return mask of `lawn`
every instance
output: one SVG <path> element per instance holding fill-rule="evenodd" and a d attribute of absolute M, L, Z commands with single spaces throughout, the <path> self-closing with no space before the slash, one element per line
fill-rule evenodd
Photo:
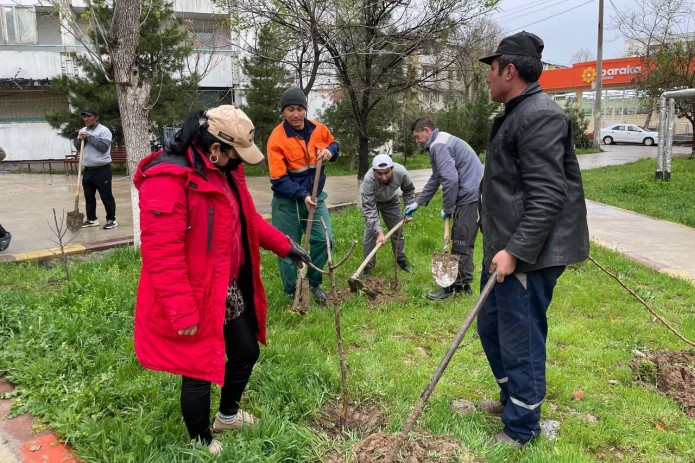
<path fill-rule="evenodd" d="M 403 165 L 409 170 L 430 168 L 429 155 L 425 152 L 421 152 L 410 156 L 406 159 L 402 156 L 394 156 L 392 160 Z M 327 176 L 334 176 L 357 175 L 357 166 L 352 170 L 349 169 L 349 158 L 342 152 L 341 156 L 334 162 L 327 164 L 325 171 Z M 267 160 L 257 166 L 245 166 L 245 174 L 248 176 L 268 176 Z M 368 166 L 371 168 L 371 164 Z"/>
<path fill-rule="evenodd" d="M 617 166 L 609 166 L 582 171 L 586 198 L 592 200 L 692 227 L 695 227 L 695 157 L 694 156 L 673 158 L 671 182 L 655 182 L 656 159 L 645 159 L 633 163 Z"/>
<path fill-rule="evenodd" d="M 67 282 L 60 266 L 2 264 L 0 274 L 0 373 L 18 385 L 14 413 L 33 412 L 73 446 L 79 458 L 86 463 L 214 461 L 199 450 L 190 449 L 179 409 L 179 378 L 142 369 L 134 358 L 132 342 L 132 318 L 140 255 L 132 249 L 118 249 L 100 256 L 93 255 L 72 264 L 72 280 Z M 502 428 L 498 419 L 478 412 L 464 416 L 451 412 L 451 401 L 460 397 L 472 401 L 495 398 L 497 388 L 474 330 L 469 332 L 420 417 L 418 431 L 450 436 L 461 445 L 460 462 L 578 462 L 617 461 L 685 463 L 695 461 L 695 424 L 678 403 L 658 392 L 653 384 L 638 384 L 629 365 L 635 348 L 645 352 L 663 349 L 683 350 L 685 345 L 653 319 L 634 299 L 590 262 L 567 269 L 555 291 L 555 299 L 549 311 L 548 367 L 548 395 L 543 408 L 544 418 L 560 421 L 559 437 L 555 442 L 542 437 L 520 451 L 489 444 L 489 439 Z M 304 317 L 289 312 L 291 301 L 282 294 L 275 256 L 264 251 L 262 266 L 269 302 L 269 346 L 263 349 L 249 386 L 244 406 L 262 419 L 260 426 L 220 437 L 226 446 L 222 461 L 247 462 L 325 462 L 331 455 L 344 454 L 365 436 L 353 431 L 339 439 L 315 428 L 324 407 L 335 404 L 341 389 L 332 310 L 313 309 Z M 365 296 L 350 296 L 341 306 L 343 342 L 349 364 L 350 397 L 353 401 L 374 405 L 383 413 L 386 432 L 397 432 L 426 385 L 474 301 L 467 296 L 437 303 L 425 300 L 424 294 L 435 287 L 429 270 L 431 253 L 440 247 L 439 195 L 429 207 L 420 209 L 405 230 L 408 255 L 414 268 L 413 274 L 398 274 L 403 286 L 403 301 L 394 297 L 379 307 L 371 307 Z M 614 271 L 691 340 L 695 335 L 695 293 L 689 284 L 649 270 L 610 251 L 595 247 L 592 256 Z M 343 256 L 353 240 L 360 240 L 363 224 L 356 209 L 350 208 L 333 214 L 337 259 Z M 360 248 L 337 273 L 341 290 L 361 260 Z M 390 249 L 380 252 L 376 276 L 392 279 L 393 265 Z M 574 391 L 583 391 L 585 400 L 573 399 Z M 476 262 L 481 258 L 478 244 Z"/>

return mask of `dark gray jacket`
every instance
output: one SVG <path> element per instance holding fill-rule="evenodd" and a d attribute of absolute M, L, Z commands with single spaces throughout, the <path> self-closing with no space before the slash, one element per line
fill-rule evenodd
<path fill-rule="evenodd" d="M 569 118 L 559 106 L 542 92 L 538 82 L 532 84 L 520 95 L 507 102 L 504 113 L 495 119 L 487 149 L 484 175 L 481 186 L 480 209 L 485 269 L 498 251 L 505 250 L 517 257 L 517 272 L 525 272 L 553 266 L 577 263 L 587 259 L 589 250 L 589 238 L 583 189 L 580 171 L 574 148 L 572 127 Z"/>
<path fill-rule="evenodd" d="M 436 193 L 440 185 L 442 186 L 442 208 L 447 215 L 453 215 L 456 206 L 460 206 L 477 202 L 480 183 L 483 167 L 475 151 L 464 141 L 448 133 L 435 129 L 431 134 L 424 148 L 429 152 L 432 174 L 426 183 L 417 199 L 417 204 L 426 206 Z"/>

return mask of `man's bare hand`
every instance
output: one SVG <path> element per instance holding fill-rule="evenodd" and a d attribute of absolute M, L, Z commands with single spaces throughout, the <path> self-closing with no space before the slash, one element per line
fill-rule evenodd
<path fill-rule="evenodd" d="M 178 334 L 181 336 L 192 336 L 196 334 L 197 330 L 197 324 L 196 324 L 184 329 L 178 330 Z"/>
<path fill-rule="evenodd" d="M 328 161 L 332 159 L 333 155 L 329 150 L 325 149 L 319 149 L 317 152 L 317 160 Z"/>
<path fill-rule="evenodd" d="M 506 276 L 514 274 L 517 262 L 517 258 L 505 250 L 501 250 L 493 258 L 489 270 L 490 274 L 497 269 L 497 282 L 503 282 Z"/>
<path fill-rule="evenodd" d="M 382 245 L 386 242 L 385 235 L 384 236 L 383 232 L 379 232 L 376 240 L 377 244 Z"/>
<path fill-rule="evenodd" d="M 317 202 L 312 200 L 311 196 L 307 196 L 304 198 L 305 206 L 306 204 L 307 208 L 314 207 L 314 209 L 317 205 Z"/>
<path fill-rule="evenodd" d="M 87 135 L 86 132 L 82 131 L 81 130 L 78 134 L 78 139 L 82 140 L 86 138 Z"/>

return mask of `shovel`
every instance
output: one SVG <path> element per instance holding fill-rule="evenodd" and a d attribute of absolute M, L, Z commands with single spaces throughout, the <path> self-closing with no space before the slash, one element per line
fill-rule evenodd
<path fill-rule="evenodd" d="M 431 271 L 436 283 L 442 287 L 448 287 L 454 284 L 458 275 L 458 269 L 459 261 L 458 256 L 452 255 L 449 250 L 450 234 L 450 218 L 446 217 L 444 221 L 444 252 L 433 254 Z"/>
<path fill-rule="evenodd" d="M 406 219 L 402 219 L 401 221 L 388 231 L 384 238 L 384 243 L 377 243 L 358 268 L 353 275 L 349 278 L 348 282 L 351 292 L 356 292 L 361 289 L 365 291 L 369 297 L 376 297 L 371 292 L 358 277 L 375 254 L 389 239 L 393 234 L 402 227 Z"/>
<path fill-rule="evenodd" d="M 296 284 L 295 291 L 295 295 L 293 303 L 292 310 L 302 314 L 308 313 L 309 307 L 309 283 L 306 276 L 308 271 L 308 265 L 305 265 L 299 273 Z M 309 207 L 305 237 L 304 242 L 304 248 L 308 253 L 310 249 L 310 242 L 311 232 L 315 209 L 315 207 Z M 318 188 L 320 179 L 322 160 L 317 161 L 311 199 L 315 202 L 317 201 Z M 330 246 L 329 242 L 326 246 Z"/>
<path fill-rule="evenodd" d="M 71 211 L 66 214 L 67 218 L 67 227 L 72 233 L 76 233 L 82 226 L 84 219 L 84 214 L 79 211 L 79 197 L 81 181 L 81 169 L 83 158 L 83 153 L 85 142 L 82 138 L 79 153 L 79 159 L 77 173 L 77 183 L 75 197 L 74 211 Z"/>
<path fill-rule="evenodd" d="M 435 387 L 442 376 L 451 359 L 457 350 L 464 337 L 492 290 L 496 282 L 497 272 L 495 271 L 490 274 L 488 281 L 481 292 L 471 311 L 466 318 L 456 335 L 444 357 L 441 361 L 429 383 L 421 395 L 408 418 L 406 420 L 400 433 L 392 447 L 387 457 L 384 461 L 388 463 L 396 462 L 396 458 L 402 444 L 407 438 L 410 431 L 417 420 L 422 413 L 427 402 Z"/>

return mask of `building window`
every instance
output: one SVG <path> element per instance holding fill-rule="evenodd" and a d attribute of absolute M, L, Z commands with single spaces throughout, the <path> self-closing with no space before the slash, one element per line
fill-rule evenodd
<path fill-rule="evenodd" d="M 39 42 L 38 41 L 35 7 L 28 7 L 4 5 L 0 7 L 0 24 L 2 31 L 1 43 L 12 44 L 30 44 Z"/>

